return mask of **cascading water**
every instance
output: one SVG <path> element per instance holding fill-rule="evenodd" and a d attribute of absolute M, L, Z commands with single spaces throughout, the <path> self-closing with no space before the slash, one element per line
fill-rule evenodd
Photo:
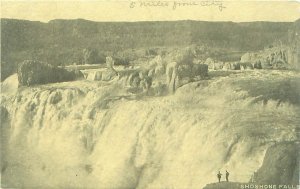
<path fill-rule="evenodd" d="M 248 182 L 253 172 L 261 166 L 266 149 L 275 142 L 296 140 L 295 130 L 299 123 L 299 74 L 286 71 L 250 71 L 248 72 L 237 72 L 230 75 L 192 83 L 180 87 L 174 95 L 159 97 L 144 97 L 137 99 L 127 99 L 120 83 L 105 84 L 98 82 L 80 81 L 39 86 L 28 88 L 21 88 L 14 95 L 2 94 L 2 105 L 7 110 L 7 114 L 2 111 L 2 124 L 1 173 L 2 185 L 11 188 L 35 187 L 42 188 L 178 188 L 201 188 L 208 183 L 216 182 L 216 172 L 230 170 L 230 181 Z"/>

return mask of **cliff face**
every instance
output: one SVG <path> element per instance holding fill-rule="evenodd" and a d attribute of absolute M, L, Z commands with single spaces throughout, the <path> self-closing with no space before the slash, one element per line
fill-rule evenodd
<path fill-rule="evenodd" d="M 100 53 L 121 51 L 125 49 L 139 49 L 144 51 L 154 47 L 165 47 L 169 48 L 193 45 L 201 45 L 208 49 L 218 49 L 227 55 L 231 52 L 235 52 L 256 51 L 261 49 L 279 39 L 285 45 L 291 44 L 288 39 L 289 28 L 291 31 L 291 41 L 295 41 L 294 39 L 299 28 L 299 21 L 294 23 L 290 22 L 283 23 L 263 22 L 244 23 L 222 22 L 186 21 L 137 22 L 126 23 L 122 22 L 94 22 L 80 19 L 74 20 L 55 20 L 45 23 L 21 20 L 7 19 L 1 19 L 1 61 L 3 80 L 15 70 L 17 64 L 25 60 L 39 60 L 54 65 L 66 65 L 83 62 L 83 49 L 89 48 L 94 49 Z M 295 44 L 289 56 L 294 62 L 298 63 L 297 49 Z"/>
<path fill-rule="evenodd" d="M 288 58 L 293 67 L 300 69 L 300 19 L 298 19 L 291 27 L 289 30 L 288 37 L 288 42 L 289 46 L 288 53 Z"/>
<path fill-rule="evenodd" d="M 289 26 L 287 35 L 287 39 L 276 39 L 273 44 L 263 50 L 257 51 L 258 52 L 247 53 L 242 56 L 240 61 L 243 62 L 257 63 L 261 64 L 262 68 L 271 69 L 288 69 L 286 68 L 300 69 L 300 61 L 299 63 L 300 57 L 300 20 L 298 20 Z"/>
<path fill-rule="evenodd" d="M 246 50 L 252 49 L 253 50 L 262 48 L 267 44 L 271 43 L 276 39 L 286 39 L 287 30 L 293 23 L 280 23 L 262 22 L 244 23 L 222 22 L 184 21 L 139 22 L 128 23 L 108 22 L 94 22 L 80 19 L 76 20 L 53 20 L 48 23 L 34 22 L 22 20 L 1 19 L 2 41 L 4 50 L 23 50 L 31 47 L 30 43 L 35 45 L 31 46 L 34 50 L 37 46 L 44 48 L 47 44 L 55 44 L 66 47 L 70 47 L 74 45 L 81 47 L 85 47 L 88 45 L 96 46 L 102 49 L 110 49 L 118 46 L 122 48 L 132 48 L 158 46 L 183 45 L 198 43 L 206 43 L 213 45 Z"/>
<path fill-rule="evenodd" d="M 299 149 L 296 145 L 300 145 L 294 142 L 283 142 L 274 145 L 268 148 L 265 155 L 262 166 L 254 174 L 252 178 L 251 183 L 224 182 L 207 184 L 203 189 L 235 189 L 246 188 L 242 186 L 245 185 L 251 186 L 259 185 L 275 185 L 277 186 L 282 185 L 291 186 L 295 186 L 299 184 L 299 158 L 297 157 L 299 154 Z"/>
<path fill-rule="evenodd" d="M 255 175 L 254 181 L 257 183 L 268 184 L 291 184 L 295 185 L 299 184 L 299 163 L 297 157 L 299 153 L 299 149 L 296 143 L 281 143 L 270 147 L 267 151 L 262 165 Z"/>

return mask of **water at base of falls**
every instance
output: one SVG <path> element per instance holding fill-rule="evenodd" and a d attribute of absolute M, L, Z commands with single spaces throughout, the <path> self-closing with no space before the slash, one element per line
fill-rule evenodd
<path fill-rule="evenodd" d="M 13 95 L 2 96 L 2 103 L 7 115 L 2 110 L 1 121 L 2 145 L 1 149 L 2 187 L 19 188 L 137 188 L 201 188 L 208 183 L 217 181 L 216 175 L 218 171 L 230 170 L 230 179 L 239 182 L 248 182 L 253 172 L 260 167 L 267 148 L 275 142 L 296 140 L 295 130 L 299 124 L 299 83 L 300 75 L 294 72 L 282 71 L 255 71 L 243 73 L 239 72 L 223 77 L 218 77 L 185 85 L 179 88 L 174 95 L 136 99 L 122 98 L 123 92 L 119 85 L 101 85 L 96 82 L 80 81 L 23 88 Z"/>

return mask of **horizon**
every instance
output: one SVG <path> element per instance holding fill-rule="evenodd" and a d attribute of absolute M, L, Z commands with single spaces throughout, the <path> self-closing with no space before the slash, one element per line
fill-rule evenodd
<path fill-rule="evenodd" d="M 49 1 L 33 0 L 25 2 L 17 0 L 5 0 L 1 2 L 1 18 L 34 21 L 39 21 L 45 23 L 50 21 L 59 19 L 64 20 L 76 20 L 80 19 L 97 22 L 134 22 L 157 21 L 183 21 L 185 20 L 211 22 L 232 22 L 236 23 L 247 22 L 294 22 L 300 18 L 300 1 L 285 1 L 281 0 L 273 1 L 229 1 L 218 1 L 214 0 L 202 1 L 185 1 L 184 6 L 181 1 L 146 1 L 140 0 L 120 1 L 98 1 L 92 0 L 87 2 L 79 1 L 72 1 L 68 0 L 60 1 L 55 0 Z M 150 2 L 151 4 L 146 4 Z"/>

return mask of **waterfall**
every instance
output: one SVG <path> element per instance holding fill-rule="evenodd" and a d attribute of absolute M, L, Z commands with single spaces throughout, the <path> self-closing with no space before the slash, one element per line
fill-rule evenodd
<path fill-rule="evenodd" d="M 3 186 L 15 187 L 64 188 L 156 188 L 201 188 L 209 183 L 218 181 L 216 175 L 219 170 L 225 172 L 225 168 L 230 171 L 230 181 L 248 182 L 253 174 L 261 165 L 267 148 L 275 142 L 296 140 L 295 130 L 299 122 L 299 73 L 284 71 L 252 71 L 250 72 L 240 72 L 222 77 L 213 77 L 212 79 L 190 83 L 179 88 L 173 95 L 157 97 L 127 98 L 120 84 L 116 83 L 107 85 L 101 82 L 79 81 L 37 86 L 29 88 L 19 88 L 16 94 L 2 96 L 3 111 L 1 117 L 2 145 L 1 174 Z"/>

